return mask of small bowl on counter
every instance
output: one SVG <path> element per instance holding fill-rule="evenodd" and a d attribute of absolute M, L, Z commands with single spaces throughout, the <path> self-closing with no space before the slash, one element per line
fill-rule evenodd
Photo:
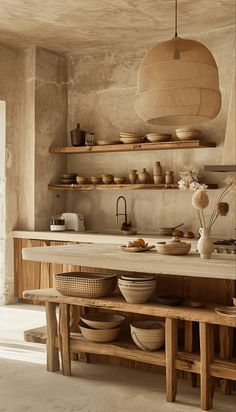
<path fill-rule="evenodd" d="M 160 242 L 156 243 L 156 249 L 159 254 L 168 255 L 187 255 L 189 252 L 191 248 L 191 243 L 183 242 L 178 238 L 177 237 L 173 237 L 170 241 L 164 242 Z"/>
<path fill-rule="evenodd" d="M 165 323 L 160 321 L 146 320 L 148 321 L 138 321 L 131 323 L 130 327 L 131 329 L 131 336 L 134 342 L 140 349 L 148 351 L 152 351 L 156 350 L 160 348 L 164 345 L 165 341 Z"/>
<path fill-rule="evenodd" d="M 77 183 L 80 184 L 88 184 L 88 178 L 86 177 L 81 176 L 77 176 L 76 179 Z"/>

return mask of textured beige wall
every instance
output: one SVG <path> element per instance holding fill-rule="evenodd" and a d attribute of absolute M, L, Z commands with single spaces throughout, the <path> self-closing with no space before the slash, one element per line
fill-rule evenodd
<path fill-rule="evenodd" d="M 133 103 L 136 85 L 138 67 L 150 44 L 146 49 L 135 46 L 132 48 L 95 50 L 71 55 L 69 60 L 68 81 L 68 133 L 75 125 L 79 118 L 83 129 L 94 131 L 98 139 L 117 139 L 120 131 L 133 131 L 141 134 L 151 131 L 174 131 L 174 128 L 166 127 L 150 126 L 141 121 L 134 112 Z M 200 126 L 205 139 L 217 142 L 217 149 L 210 149 L 132 153 L 126 153 L 74 156 L 69 156 L 68 167 L 69 171 L 87 176 L 100 175 L 104 172 L 127 176 L 129 169 L 140 169 L 145 166 L 150 172 L 155 161 L 160 160 L 165 170 L 174 170 L 178 181 L 178 172 L 185 165 L 199 166 L 202 172 L 203 165 L 221 163 L 232 76 L 232 68 L 234 64 L 234 29 L 226 29 L 194 38 L 203 42 L 212 52 L 218 64 L 222 97 L 222 110 L 216 119 Z M 198 231 L 198 219 L 191 205 L 191 193 L 176 191 L 166 191 L 98 192 L 87 193 L 77 192 L 68 195 L 67 210 L 76 209 L 85 215 L 87 228 L 93 230 L 102 230 L 118 228 L 115 219 L 115 203 L 118 196 L 123 193 L 127 199 L 132 222 L 142 231 L 155 231 L 161 226 L 174 225 L 185 221 L 185 229 Z M 214 227 L 214 234 L 218 236 L 225 236 L 234 235 L 235 221 L 235 203 L 232 207 L 234 197 L 230 196 L 231 210 L 226 219 L 218 221 Z M 203 181 L 214 182 L 221 184 L 224 175 L 205 173 Z M 211 207 L 221 191 L 210 191 Z"/>
<path fill-rule="evenodd" d="M 65 156 L 53 156 L 48 153 L 49 146 L 54 145 L 64 145 L 66 141 L 67 127 L 67 62 L 62 56 L 44 49 L 36 48 L 36 55 L 35 78 L 35 229 L 42 230 L 49 229 L 49 224 L 51 216 L 57 212 L 64 209 L 65 195 L 61 191 L 59 200 L 56 197 L 56 193 L 47 189 L 48 183 L 66 171 L 66 160 Z"/>
<path fill-rule="evenodd" d="M 21 103 L 22 69 L 22 52 L 15 48 L 7 47 L 4 45 L 0 44 L 0 100 L 6 101 L 6 129 L 1 136 L 1 147 L 6 149 L 0 153 L 1 171 L 1 196 L 5 206 L 6 214 L 4 212 L 4 208 L 1 208 L 0 262 L 0 303 L 9 302 L 13 294 L 13 245 L 10 236 L 11 229 L 17 224 L 19 214 L 18 210 L 19 188 L 19 176 L 20 160 L 19 153 L 21 133 Z M 5 134 L 5 142 L 3 140 Z"/>

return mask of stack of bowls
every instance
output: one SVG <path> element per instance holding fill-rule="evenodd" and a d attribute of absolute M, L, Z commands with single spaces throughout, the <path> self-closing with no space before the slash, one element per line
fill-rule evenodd
<path fill-rule="evenodd" d="M 136 134 L 127 132 L 121 132 L 120 135 L 120 141 L 126 144 L 138 143 L 142 141 L 142 138 Z"/>
<path fill-rule="evenodd" d="M 61 183 L 66 184 L 71 184 L 76 183 L 76 178 L 77 174 L 73 173 L 68 173 L 61 175 L 60 180 Z"/>
<path fill-rule="evenodd" d="M 119 336 L 121 324 L 124 321 L 125 317 L 120 315 L 108 313 L 91 313 L 81 316 L 79 325 L 82 335 L 88 340 L 94 342 L 109 342 L 115 340 Z"/>
<path fill-rule="evenodd" d="M 122 276 L 118 281 L 118 285 L 121 292 L 127 302 L 136 304 L 143 303 L 147 302 L 152 296 L 156 288 L 156 279 L 152 276 L 143 275 L 137 276 Z"/>

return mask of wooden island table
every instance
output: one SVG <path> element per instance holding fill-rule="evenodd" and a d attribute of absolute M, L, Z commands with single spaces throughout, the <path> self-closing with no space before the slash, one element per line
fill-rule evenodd
<path fill-rule="evenodd" d="M 225 340 L 221 338 L 221 352 L 224 352 L 224 345 L 229 346 L 229 339 L 233 339 L 231 332 L 236 326 L 236 318 L 216 314 L 215 309 L 216 304 L 210 303 L 201 309 L 193 308 L 187 305 L 177 307 L 163 306 L 151 301 L 145 304 L 128 304 L 120 295 L 99 299 L 80 298 L 64 296 L 54 289 L 42 289 L 24 292 L 24 298 L 39 302 L 45 302 L 47 319 L 47 370 L 52 371 L 59 370 L 59 351 L 61 355 L 62 374 L 71 375 L 71 365 L 70 354 L 83 352 L 107 355 L 144 362 L 153 365 L 159 365 L 166 368 L 166 389 L 168 401 L 175 401 L 177 386 L 177 370 L 189 372 L 193 375 L 200 374 L 201 396 L 201 410 L 210 410 L 212 405 L 215 378 L 236 381 L 236 367 L 234 359 L 230 359 L 229 353 L 224 356 L 216 357 L 214 349 L 214 325 L 218 325 Z M 196 286 L 199 280 L 207 285 L 207 281 L 223 282 L 222 294 L 226 292 L 234 296 L 235 280 L 235 257 L 231 255 L 213 255 L 212 259 L 204 260 L 199 258 L 198 253 L 191 253 L 186 256 L 166 256 L 158 255 L 156 251 L 133 254 L 120 251 L 117 245 L 103 244 L 45 247 L 23 249 L 23 258 L 27 260 L 75 265 L 83 267 L 93 267 L 121 272 L 120 271 L 151 273 L 162 279 L 172 277 L 188 279 Z M 104 344 L 88 342 L 81 335 L 70 330 L 70 307 L 97 308 L 135 314 L 165 318 L 165 350 L 150 352 L 140 350 L 125 337 L 121 336 L 118 341 Z M 185 336 L 185 348 L 181 351 L 178 346 L 178 320 L 183 320 L 187 326 L 186 328 L 188 340 Z M 199 327 L 200 353 L 193 353 L 192 346 L 188 342 L 193 340 L 191 326 L 194 322 Z M 56 308 L 59 304 L 59 322 L 57 322 Z"/>

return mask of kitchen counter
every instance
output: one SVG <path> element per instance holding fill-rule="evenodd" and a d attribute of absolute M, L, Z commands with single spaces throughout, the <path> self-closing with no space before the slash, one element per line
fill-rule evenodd
<path fill-rule="evenodd" d="M 134 235 L 124 235 L 117 230 L 117 231 L 114 230 L 107 233 L 99 233 L 91 231 L 78 232 L 72 231 L 53 232 L 49 231 L 13 231 L 12 234 L 13 238 L 32 239 L 43 240 L 62 241 L 81 242 L 85 242 L 102 244 L 106 243 L 119 244 L 125 244 L 132 240 L 142 237 L 150 244 L 154 244 L 159 241 L 165 241 L 171 239 L 171 236 L 163 236 L 156 234 L 152 234 L 138 233 Z M 193 239 L 183 239 L 192 244 L 192 250 L 196 250 L 197 239 L 195 238 Z"/>
<path fill-rule="evenodd" d="M 235 255 L 229 255 L 213 254 L 211 259 L 201 259 L 196 251 L 184 256 L 178 256 L 160 255 L 155 250 L 139 253 L 130 253 L 120 250 L 116 244 L 110 244 L 100 243 L 98 244 L 59 246 L 24 248 L 22 252 L 23 259 L 28 260 L 52 263 L 66 264 L 109 269 L 118 270 L 147 273 L 166 274 L 193 277 L 236 280 L 236 262 Z M 124 243 L 126 239 L 121 237 Z"/>

